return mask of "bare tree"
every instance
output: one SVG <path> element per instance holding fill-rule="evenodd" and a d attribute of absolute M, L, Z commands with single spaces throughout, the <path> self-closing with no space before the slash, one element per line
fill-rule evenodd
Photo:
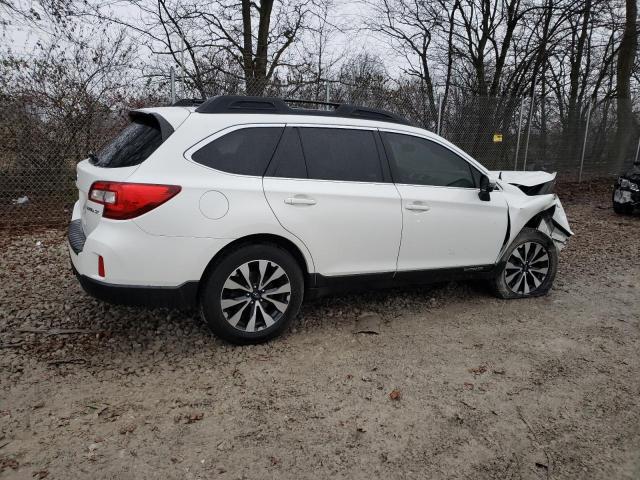
<path fill-rule="evenodd" d="M 122 20 L 116 11 L 107 9 L 102 3 L 95 3 L 85 14 L 108 20 L 113 23 L 126 26 L 130 33 L 145 43 L 153 54 L 169 58 L 176 64 L 191 86 L 201 96 L 208 96 L 213 88 L 207 81 L 221 73 L 229 77 L 241 78 L 245 83 L 245 91 L 249 94 L 261 95 L 278 68 L 292 67 L 293 62 L 286 54 L 305 29 L 307 20 L 316 4 L 311 0 L 280 1 L 266 0 L 256 2 L 248 0 L 223 0 L 214 3 L 202 0 L 193 0 L 186 2 L 174 0 L 126 1 L 128 8 L 136 9 L 139 18 L 134 21 Z"/>
<path fill-rule="evenodd" d="M 444 87 L 445 99 L 449 89 L 452 69 L 453 56 L 451 39 L 453 34 L 455 16 L 460 6 L 460 0 L 431 2 L 404 0 L 382 0 L 369 3 L 374 13 L 368 23 L 369 29 L 391 43 L 391 47 L 405 59 L 404 73 L 419 79 L 427 111 L 433 119 L 437 114 L 436 85 L 441 79 Z M 444 69 L 433 61 L 444 45 L 446 52 Z"/>
<path fill-rule="evenodd" d="M 633 116 L 631 100 L 631 83 L 632 73 L 638 50 L 638 24 L 637 19 L 638 13 L 637 0 L 626 0 L 625 4 L 626 10 L 624 29 L 618 52 L 616 73 L 617 87 L 617 128 L 616 143 L 619 147 L 617 153 L 617 161 L 620 169 L 627 154 L 632 136 L 632 130 L 638 130 L 638 123 Z"/>

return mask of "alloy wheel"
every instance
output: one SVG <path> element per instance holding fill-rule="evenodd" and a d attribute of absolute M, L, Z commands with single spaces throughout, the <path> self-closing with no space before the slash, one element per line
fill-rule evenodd
<path fill-rule="evenodd" d="M 228 323 L 236 329 L 249 333 L 263 330 L 270 327 L 279 321 L 287 310 L 291 295 L 291 283 L 284 269 L 274 262 L 269 260 L 252 260 L 241 265 L 232 271 L 223 285 L 220 301 L 222 311 Z"/>
<path fill-rule="evenodd" d="M 536 291 L 543 283 L 547 277 L 550 266 L 550 261 L 549 254 L 545 246 L 536 242 L 525 242 L 514 249 L 507 261 L 504 271 L 505 284 L 515 293 L 522 295 L 527 295 Z"/>

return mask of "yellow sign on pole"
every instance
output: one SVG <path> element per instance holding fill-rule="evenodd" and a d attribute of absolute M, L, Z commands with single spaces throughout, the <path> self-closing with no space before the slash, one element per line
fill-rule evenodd
<path fill-rule="evenodd" d="M 501 143 L 503 140 L 503 135 L 499 133 L 494 133 L 493 136 L 493 142 L 496 143 Z"/>

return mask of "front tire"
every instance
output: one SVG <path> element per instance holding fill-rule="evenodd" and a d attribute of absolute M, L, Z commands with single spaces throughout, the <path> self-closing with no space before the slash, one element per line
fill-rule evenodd
<path fill-rule="evenodd" d="M 246 245 L 227 255 L 215 264 L 205 279 L 200 295 L 200 305 L 201 315 L 214 334 L 227 341 L 237 344 L 248 344 L 264 342 L 280 334 L 290 323 L 297 314 L 303 298 L 304 284 L 302 271 L 294 257 L 284 249 L 272 244 Z"/>
<path fill-rule="evenodd" d="M 557 271 L 558 261 L 558 252 L 553 240 L 538 230 L 530 228 L 524 228 L 505 252 L 499 264 L 498 271 L 492 282 L 494 292 L 499 298 L 509 299 L 535 297 L 546 295 L 551 288 Z"/>

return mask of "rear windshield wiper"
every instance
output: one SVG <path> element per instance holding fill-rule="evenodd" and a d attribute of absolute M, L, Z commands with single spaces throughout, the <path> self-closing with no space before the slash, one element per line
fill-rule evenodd
<path fill-rule="evenodd" d="M 96 154 L 92 152 L 88 152 L 88 157 L 90 161 L 90 163 L 94 164 L 94 165 L 98 163 L 99 160 Z"/>

